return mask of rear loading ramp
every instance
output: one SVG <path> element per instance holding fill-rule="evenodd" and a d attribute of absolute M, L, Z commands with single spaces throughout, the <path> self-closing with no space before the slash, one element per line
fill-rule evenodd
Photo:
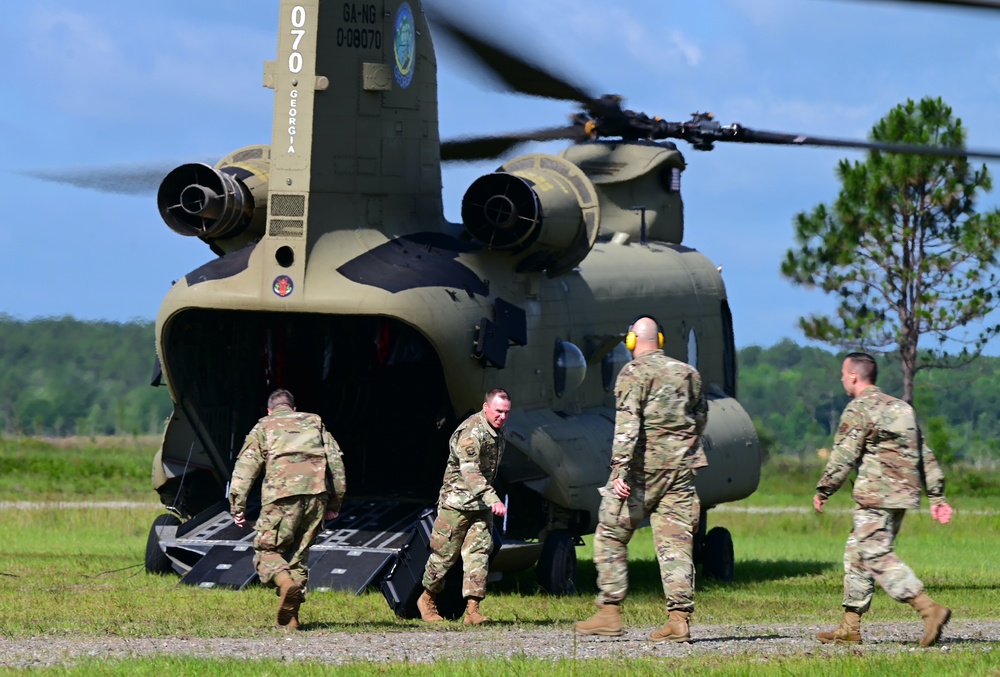
<path fill-rule="evenodd" d="M 341 590 L 359 593 L 377 581 L 404 546 L 425 504 L 396 501 L 357 500 L 346 501 L 338 518 L 323 530 L 310 551 L 309 564 L 310 568 L 309 589 L 315 591 Z M 242 528 L 235 526 L 226 503 L 220 503 L 197 517 L 177 527 L 172 535 L 167 528 L 159 533 L 159 546 L 171 562 L 175 571 L 182 575 L 181 583 L 197 587 L 243 589 L 258 582 L 253 563 L 253 521 Z"/>

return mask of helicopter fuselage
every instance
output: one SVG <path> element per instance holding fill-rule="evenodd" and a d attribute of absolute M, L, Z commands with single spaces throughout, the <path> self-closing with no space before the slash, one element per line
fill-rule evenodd
<path fill-rule="evenodd" d="M 629 140 L 580 143 L 557 155 L 532 154 L 513 159 L 472 183 L 463 201 L 461 225 L 443 218 L 434 50 L 419 2 L 388 2 L 384 12 L 343 15 L 316 0 L 281 2 L 278 59 L 265 65 L 265 85 L 276 90 L 271 144 L 239 148 L 213 167 L 196 164 L 178 167 L 162 183 L 157 201 L 164 219 L 176 232 L 201 238 L 219 256 L 175 283 L 161 306 L 156 325 L 158 358 L 175 407 L 154 465 L 154 484 L 165 505 L 190 518 L 220 502 L 245 435 L 264 412 L 267 395 L 279 386 L 293 391 L 300 409 L 320 414 L 344 450 L 349 495 L 433 503 L 439 489 L 451 432 L 461 419 L 481 407 L 486 390 L 504 386 L 514 400 L 497 488 L 509 501 L 504 537 L 543 540 L 554 530 L 575 538 L 594 531 L 600 488 L 607 480 L 614 420 L 613 380 L 630 356 L 621 341 L 633 316 L 653 315 L 663 327 L 666 353 L 697 366 L 710 399 L 709 424 L 702 441 L 711 465 L 698 474 L 698 491 L 706 507 L 752 494 L 759 478 L 760 448 L 752 423 L 736 399 L 737 369 L 732 320 L 720 271 L 705 255 L 683 245 L 682 156 L 671 143 Z M 362 28 L 381 39 L 361 39 Z"/>

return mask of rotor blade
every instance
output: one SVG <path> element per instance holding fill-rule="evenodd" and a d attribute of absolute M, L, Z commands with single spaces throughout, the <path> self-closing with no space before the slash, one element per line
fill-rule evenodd
<path fill-rule="evenodd" d="M 1000 9 L 1000 1 L 996 0 L 889 0 L 898 3 L 904 2 L 909 4 L 916 3 L 932 5 L 937 5 L 954 6 L 987 9 Z"/>
<path fill-rule="evenodd" d="M 53 170 L 26 170 L 18 173 L 26 176 L 56 183 L 60 183 L 111 194 L 138 195 L 155 193 L 164 178 L 177 164 L 150 163 L 138 165 L 124 165 L 112 167 L 81 167 Z"/>
<path fill-rule="evenodd" d="M 470 32 L 445 18 L 442 13 L 436 13 L 431 19 L 433 27 L 441 30 L 444 35 L 458 43 L 474 56 L 503 82 L 506 86 L 515 92 L 552 99 L 576 101 L 588 107 L 599 105 L 599 102 L 581 88 L 544 70 L 540 66 L 528 62 L 519 56 Z"/>
<path fill-rule="evenodd" d="M 791 134 L 754 130 L 739 126 L 733 136 L 718 140 L 779 145 L 796 145 L 863 149 L 910 154 L 946 157 L 963 157 L 1000 160 L 1000 152 L 972 150 L 971 149 L 896 143 L 890 142 L 843 140 L 815 136 Z"/>
<path fill-rule="evenodd" d="M 573 126 L 545 129 L 505 135 L 462 138 L 441 142 L 441 161 L 468 161 L 495 158 L 509 151 L 520 144 L 532 141 L 570 140 L 581 141 L 587 138 L 586 132 L 578 124 Z"/>

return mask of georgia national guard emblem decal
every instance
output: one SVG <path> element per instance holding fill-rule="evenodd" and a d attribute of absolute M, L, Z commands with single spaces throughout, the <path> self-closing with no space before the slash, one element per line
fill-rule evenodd
<path fill-rule="evenodd" d="M 292 293 L 294 286 L 292 279 L 287 275 L 280 275 L 274 279 L 272 289 L 276 295 L 283 298 L 288 296 Z"/>
<path fill-rule="evenodd" d="M 415 28 L 412 10 L 407 2 L 403 2 L 397 11 L 394 23 L 393 49 L 394 55 L 394 73 L 396 81 L 403 89 L 407 88 L 412 80 L 415 63 Z"/>

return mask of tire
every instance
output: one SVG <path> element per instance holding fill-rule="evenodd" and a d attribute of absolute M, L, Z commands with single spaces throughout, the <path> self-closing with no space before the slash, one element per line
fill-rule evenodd
<path fill-rule="evenodd" d="M 147 540 L 145 559 L 145 568 L 148 573 L 162 575 L 175 573 L 172 563 L 161 547 L 158 531 L 159 527 L 175 527 L 181 524 L 181 520 L 175 515 L 168 513 L 157 516 L 153 522 Z"/>
<path fill-rule="evenodd" d="M 566 530 L 557 530 L 547 534 L 536 568 L 537 579 L 541 588 L 552 595 L 562 595 L 575 594 L 577 587 L 577 562 L 574 537 Z"/>
<path fill-rule="evenodd" d="M 730 532 L 722 527 L 716 527 L 708 531 L 704 539 L 701 552 L 702 572 L 706 577 L 726 582 L 734 580 L 735 570 L 734 552 L 732 538 Z"/>

